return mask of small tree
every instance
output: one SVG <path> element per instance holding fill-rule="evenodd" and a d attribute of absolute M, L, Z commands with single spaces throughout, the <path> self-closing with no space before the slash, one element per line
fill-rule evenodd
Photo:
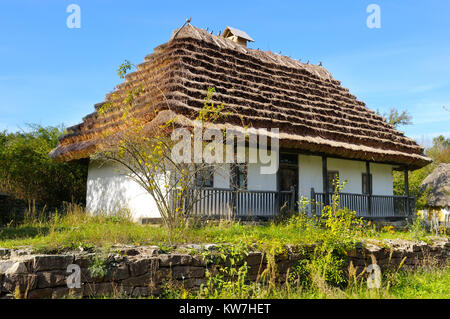
<path fill-rule="evenodd" d="M 103 105 L 98 113 L 107 114 L 110 109 L 118 110 L 121 114 L 122 126 L 120 132 L 105 132 L 103 148 L 93 157 L 100 160 L 116 163 L 127 176 L 136 182 L 151 195 L 155 202 L 165 224 L 170 228 L 183 227 L 191 216 L 195 205 L 202 197 L 201 189 L 211 180 L 218 167 L 215 162 L 196 162 L 191 160 L 191 154 L 190 150 L 194 149 L 195 138 L 193 132 L 197 129 L 204 131 L 221 118 L 227 116 L 224 104 L 215 104 L 212 99 L 215 92 L 214 88 L 208 88 L 203 107 L 192 115 L 197 128 L 187 125 L 181 135 L 176 130 L 181 127 L 175 115 L 168 118 L 158 117 L 163 113 L 158 109 L 151 109 L 147 112 L 153 112 L 153 121 L 149 123 L 136 116 L 134 110 L 140 97 L 151 89 L 163 92 L 147 81 L 144 75 L 137 70 L 134 74 L 140 77 L 140 84 L 130 89 L 123 95 L 113 94 L 110 102 Z M 181 137 L 187 141 L 181 157 L 185 157 L 185 161 L 174 160 L 173 151 L 180 141 L 173 136 Z M 127 72 L 136 68 L 127 61 L 119 67 L 118 73 L 121 78 L 125 77 Z M 207 144 L 200 140 L 202 149 L 212 147 L 216 153 L 219 147 L 223 149 L 223 143 L 216 145 Z M 165 114 L 171 114 L 168 106 Z M 189 149 L 189 156 L 183 152 Z"/>
<path fill-rule="evenodd" d="M 397 127 L 401 125 L 408 125 L 412 124 L 412 118 L 404 109 L 400 114 L 399 111 L 394 108 L 390 109 L 390 110 L 388 119 L 389 123 Z"/>
<path fill-rule="evenodd" d="M 392 124 L 393 126 L 397 127 L 401 125 L 408 125 L 412 124 L 412 118 L 408 113 L 406 110 L 404 110 L 400 112 L 395 108 L 391 108 L 388 114 L 384 113 L 383 116 L 378 109 L 375 114 L 385 117 L 388 123 Z"/>

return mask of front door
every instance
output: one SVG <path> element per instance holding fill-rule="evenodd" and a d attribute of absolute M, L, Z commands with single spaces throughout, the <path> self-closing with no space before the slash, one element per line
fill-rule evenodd
<path fill-rule="evenodd" d="M 280 191 L 290 191 L 292 187 L 297 188 L 298 178 L 298 172 L 296 168 L 290 167 L 282 167 L 281 165 L 280 170 Z"/>
<path fill-rule="evenodd" d="M 280 165 L 278 175 L 278 185 L 280 191 L 290 191 L 294 187 L 294 198 L 295 208 L 297 207 L 298 195 L 298 184 L 299 180 L 298 171 L 298 154 L 280 154 Z M 282 205 L 285 203 L 281 203 Z"/>

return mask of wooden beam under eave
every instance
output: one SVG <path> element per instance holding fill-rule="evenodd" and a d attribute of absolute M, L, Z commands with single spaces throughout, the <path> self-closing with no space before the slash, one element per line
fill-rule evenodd
<path fill-rule="evenodd" d="M 405 169 L 404 172 L 404 177 L 405 191 L 406 201 L 405 203 L 406 213 L 408 217 L 410 214 L 409 196 L 409 178 L 408 173 L 409 173 L 408 169 Z"/>
<path fill-rule="evenodd" d="M 329 205 L 329 201 L 328 182 L 328 173 L 327 162 L 327 158 L 326 156 L 322 156 L 322 171 L 323 185 L 324 201 L 324 205 Z"/>
<path fill-rule="evenodd" d="M 368 161 L 366 161 L 366 187 L 368 194 L 368 212 L 369 216 L 372 215 L 372 191 L 370 173 L 370 162 Z"/>

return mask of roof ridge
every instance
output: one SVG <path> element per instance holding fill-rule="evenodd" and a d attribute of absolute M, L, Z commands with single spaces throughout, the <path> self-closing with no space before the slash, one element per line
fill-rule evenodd
<path fill-rule="evenodd" d="M 221 48 L 233 49 L 245 54 L 250 54 L 254 57 L 261 59 L 262 58 L 266 58 L 267 60 L 271 60 L 276 63 L 280 63 L 286 66 L 296 68 L 302 68 L 322 79 L 330 81 L 336 81 L 329 71 L 321 65 L 316 65 L 302 62 L 299 60 L 283 55 L 274 53 L 270 51 L 266 51 L 244 47 L 236 43 L 231 40 L 208 32 L 189 23 L 184 26 L 174 30 L 168 42 L 177 39 L 191 37 L 200 40 L 213 43 Z M 216 43 L 219 39 L 220 44 Z"/>

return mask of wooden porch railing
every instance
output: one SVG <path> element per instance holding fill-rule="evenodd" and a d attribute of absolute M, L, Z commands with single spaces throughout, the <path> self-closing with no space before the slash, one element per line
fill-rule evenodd
<path fill-rule="evenodd" d="M 415 197 L 399 196 L 391 196 L 369 195 L 361 194 L 339 193 L 339 205 L 341 208 L 346 207 L 357 212 L 357 216 L 373 218 L 392 217 L 411 217 L 416 208 L 415 205 Z M 320 215 L 324 206 L 326 194 L 322 193 L 317 193 L 311 188 L 311 212 L 316 215 Z M 328 194 L 328 201 L 332 206 L 333 200 L 333 194 Z M 407 204 L 409 200 L 409 208 Z"/>
<path fill-rule="evenodd" d="M 255 217 L 272 218 L 279 214 L 282 207 L 288 210 L 294 208 L 295 204 L 295 193 L 294 189 L 287 191 L 263 191 L 237 190 L 221 188 L 201 188 L 189 191 L 196 191 L 196 201 L 193 205 L 193 213 L 196 217 L 219 218 L 250 218 Z M 172 205 L 180 205 L 182 204 L 172 200 Z"/>

